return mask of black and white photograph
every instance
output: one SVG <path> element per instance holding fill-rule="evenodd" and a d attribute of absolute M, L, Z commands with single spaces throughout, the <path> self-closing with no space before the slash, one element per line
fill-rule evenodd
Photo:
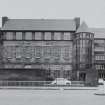
<path fill-rule="evenodd" d="M 105 105 L 105 0 L 0 0 L 0 105 Z"/>

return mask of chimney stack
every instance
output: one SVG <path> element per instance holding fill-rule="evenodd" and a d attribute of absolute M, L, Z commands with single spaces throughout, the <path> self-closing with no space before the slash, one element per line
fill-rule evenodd
<path fill-rule="evenodd" d="M 76 30 L 79 28 L 80 24 L 80 17 L 76 17 L 75 19 L 74 17 L 74 20 L 76 24 Z"/>
<path fill-rule="evenodd" d="M 8 22 L 8 17 L 7 16 L 3 16 L 2 19 L 2 28 L 6 22 L 7 20 Z"/>

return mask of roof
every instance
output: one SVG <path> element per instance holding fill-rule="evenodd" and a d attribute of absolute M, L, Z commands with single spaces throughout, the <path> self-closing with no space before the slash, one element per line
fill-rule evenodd
<path fill-rule="evenodd" d="M 76 24 L 74 20 L 74 19 L 69 20 L 71 19 L 8 19 L 2 28 L 2 30 L 30 30 L 28 31 L 33 30 L 38 30 L 38 31 L 40 30 L 47 31 L 45 30 L 50 31 L 75 31 L 76 29 Z"/>
<path fill-rule="evenodd" d="M 94 33 L 94 37 L 97 38 L 105 38 L 105 28 L 90 28 L 90 30 Z"/>
<path fill-rule="evenodd" d="M 77 29 L 76 33 L 85 32 L 91 32 L 88 27 L 86 23 L 84 22 L 82 22 L 82 23 L 78 29 Z"/>

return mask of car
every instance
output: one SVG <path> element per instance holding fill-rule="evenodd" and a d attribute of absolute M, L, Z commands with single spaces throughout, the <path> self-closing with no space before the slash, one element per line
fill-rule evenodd
<path fill-rule="evenodd" d="M 69 79 L 63 78 L 56 78 L 55 80 L 51 82 L 51 85 L 71 85 L 71 81 L 67 80 Z"/>
<path fill-rule="evenodd" d="M 103 78 L 99 78 L 98 81 L 98 85 L 103 85 L 104 83 L 104 79 Z"/>

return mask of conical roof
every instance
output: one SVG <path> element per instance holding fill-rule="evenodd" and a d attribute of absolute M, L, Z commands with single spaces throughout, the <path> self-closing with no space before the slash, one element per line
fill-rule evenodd
<path fill-rule="evenodd" d="M 82 23 L 78 29 L 77 29 L 76 33 L 85 32 L 90 32 L 90 31 L 86 23 L 84 22 L 82 22 Z"/>

